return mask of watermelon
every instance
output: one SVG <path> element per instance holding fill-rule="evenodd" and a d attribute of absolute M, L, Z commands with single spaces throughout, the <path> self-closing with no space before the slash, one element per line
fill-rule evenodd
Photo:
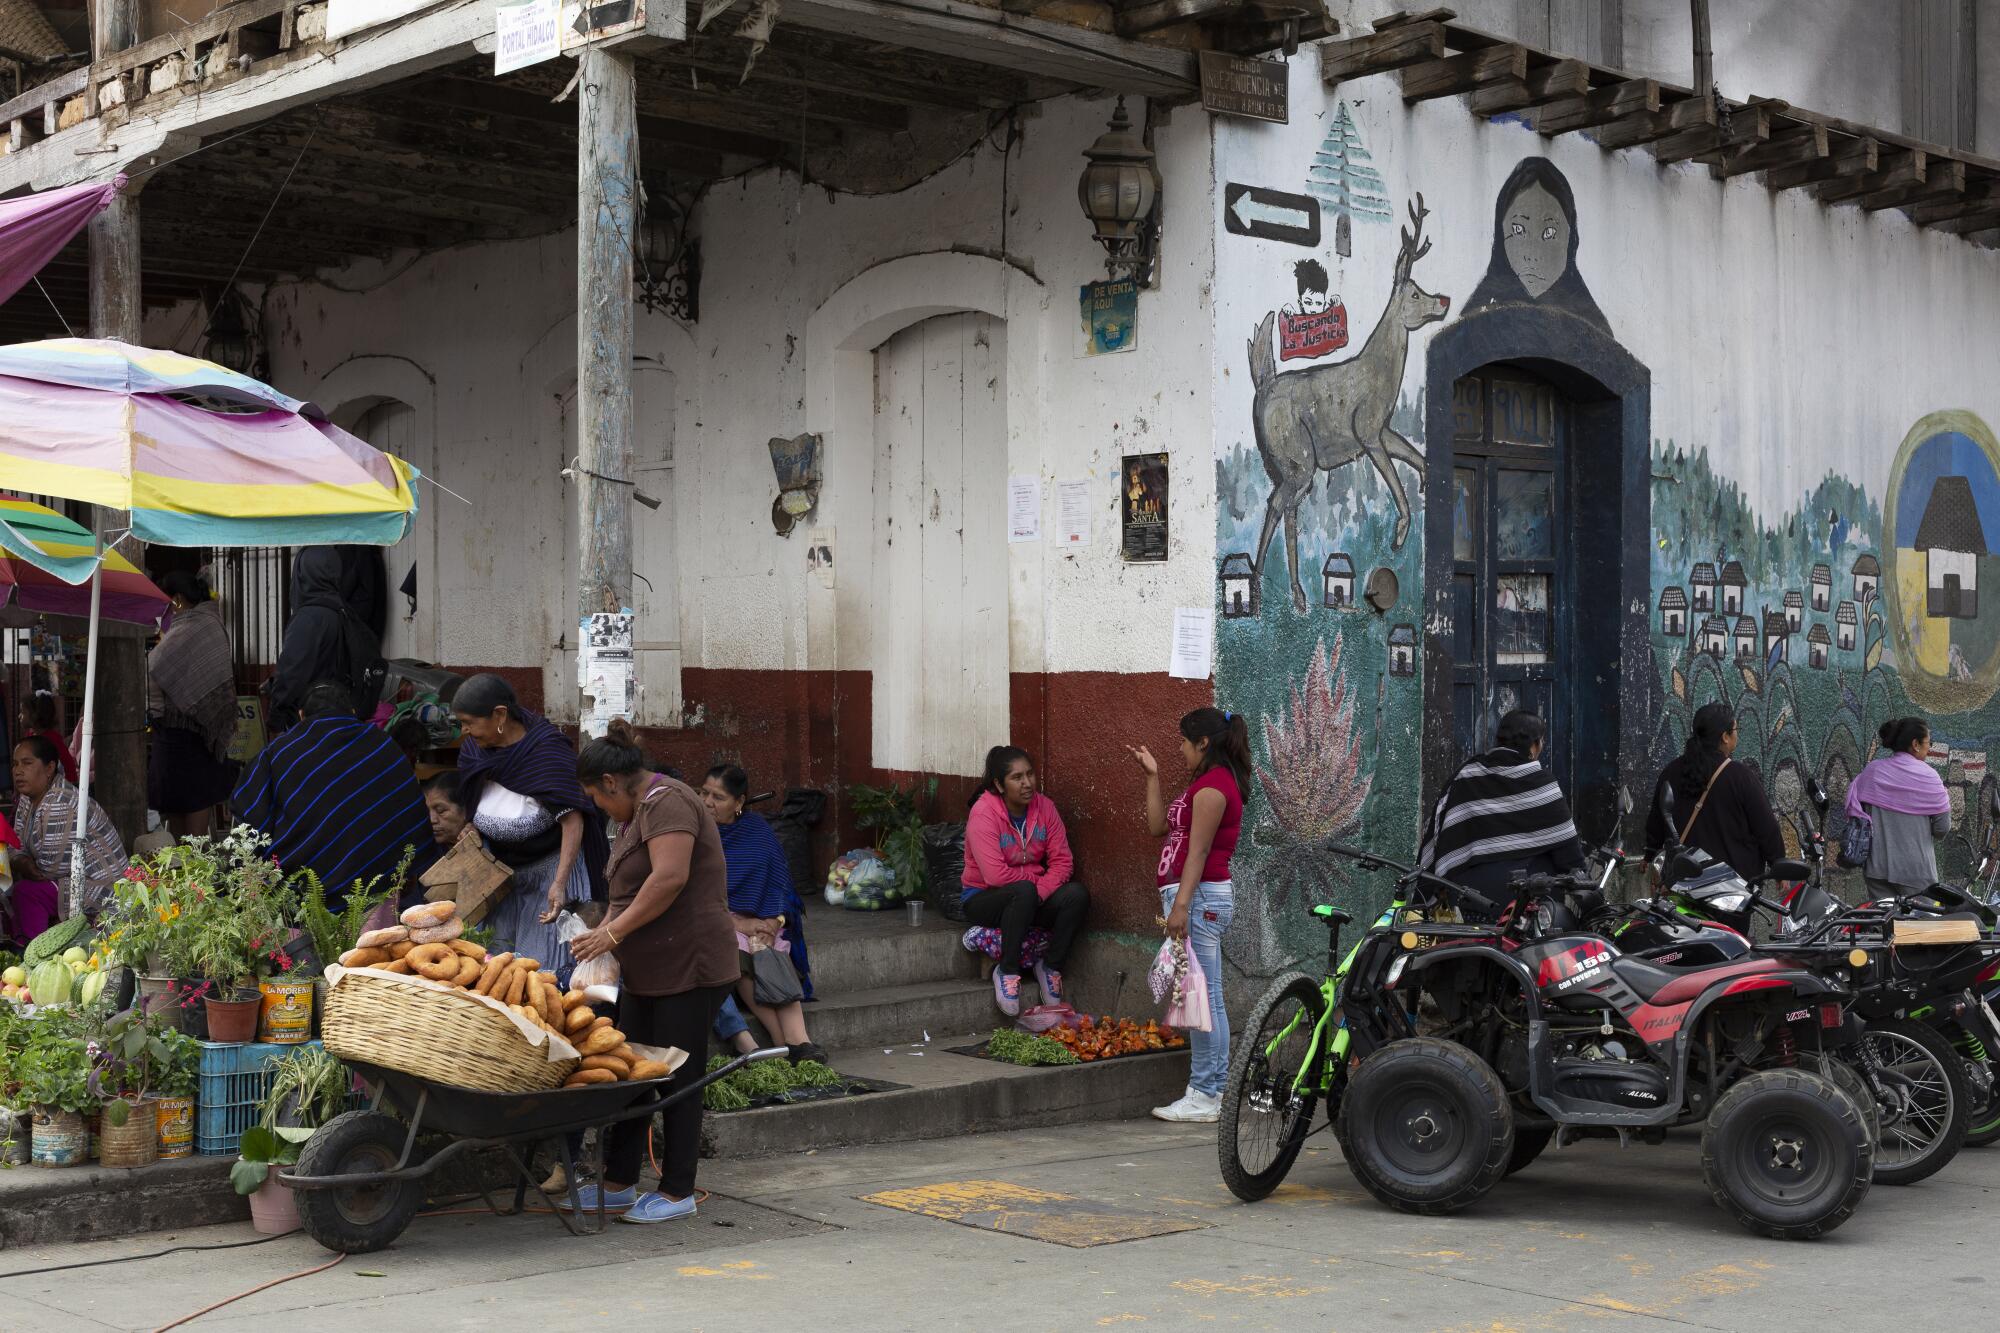
<path fill-rule="evenodd" d="M 23 965 L 32 971 L 37 964 L 59 957 L 65 950 L 79 943 L 87 932 L 88 919 L 80 913 L 48 928 L 29 943 L 23 955 Z"/>
<path fill-rule="evenodd" d="M 67 965 L 58 960 L 49 960 L 36 965 L 29 974 L 29 988 L 38 1006 L 67 1003 L 71 1000 L 74 984 L 74 975 Z"/>

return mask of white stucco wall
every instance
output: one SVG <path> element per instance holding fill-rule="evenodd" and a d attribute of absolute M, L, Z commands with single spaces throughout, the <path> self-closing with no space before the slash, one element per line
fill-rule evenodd
<path fill-rule="evenodd" d="M 684 668 L 868 668 L 872 449 L 867 380 L 873 346 L 928 313 L 983 308 L 1008 320 L 1007 472 L 1042 479 L 1045 535 L 1053 537 L 1055 480 L 1088 477 L 1098 484 L 1091 545 L 1057 553 L 1046 540 L 994 550 L 1010 567 L 1009 641 L 1012 671 L 1164 671 L 1173 606 L 1208 604 L 1213 592 L 1213 486 L 1209 441 L 1209 136 L 1204 116 L 1185 109 L 1156 132 L 1165 188 L 1166 257 L 1157 289 L 1142 294 L 1136 350 L 1085 358 L 1077 287 L 1102 275 L 1102 256 L 1075 201 L 1083 149 L 1102 130 L 1110 104 L 1064 101 L 1033 108 L 1011 153 L 991 142 L 906 192 L 867 198 L 832 194 L 774 170 L 714 186 L 696 211 L 702 251 L 699 322 L 691 327 L 639 311 L 636 354 L 672 374 L 680 626 L 639 626 L 640 640 L 679 640 Z M 436 444 L 426 467 L 470 504 L 424 489 L 437 523 L 423 602 L 437 609 L 436 656 L 451 663 L 545 667 L 552 700 L 568 698 L 567 659 L 555 645 L 575 637 L 565 507 L 575 501 L 556 473 L 569 457 L 559 402 L 574 382 L 574 238 L 569 232 L 535 241 L 461 248 L 329 280 L 280 285 L 268 299 L 266 322 L 275 382 L 334 411 L 387 396 L 409 401 Z M 768 517 L 776 490 L 765 441 L 809 430 L 827 434 L 826 484 L 813 526 L 835 530 L 838 578 L 832 594 L 807 575 L 804 529 L 779 539 Z M 1167 565 L 1127 565 L 1119 558 L 1115 498 L 1120 454 L 1157 450 L 1172 454 L 1173 552 Z M 842 383 L 860 386 L 851 420 L 839 417 Z M 390 557 L 395 579 L 410 563 L 402 551 Z M 635 507 L 635 525 L 664 521 Z"/>

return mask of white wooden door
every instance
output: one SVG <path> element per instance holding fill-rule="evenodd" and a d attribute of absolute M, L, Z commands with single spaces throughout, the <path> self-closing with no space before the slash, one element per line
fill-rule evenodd
<path fill-rule="evenodd" d="M 673 374 L 652 361 L 639 360 L 632 370 L 635 489 L 660 502 L 657 509 L 631 502 L 634 577 L 632 581 L 639 696 L 633 722 L 648 727 L 681 726 L 680 562 L 677 541 L 674 433 L 676 386 Z M 580 519 L 578 492 L 574 484 L 564 486 L 564 581 L 558 594 L 565 647 L 553 671 L 557 686 L 550 703 L 557 715 L 573 721 L 578 700 L 575 659 L 579 572 L 578 527 Z M 578 454 L 574 387 L 562 399 L 562 453 L 559 467 L 568 467 Z"/>
<path fill-rule="evenodd" d="M 901 332 L 876 351 L 872 732 L 873 764 L 881 769 L 978 775 L 987 749 L 1009 738 L 1008 559 L 1005 525 L 1006 457 L 1005 323 L 985 314 L 963 313 L 931 318 Z"/>
<path fill-rule="evenodd" d="M 385 553 L 390 606 L 383 647 L 385 657 L 437 661 L 439 593 L 435 565 L 436 507 L 443 493 L 419 480 L 418 513 L 407 537 Z M 435 442 L 421 435 L 414 408 L 398 400 L 384 400 L 367 409 L 356 422 L 352 433 L 382 451 L 402 458 L 429 476 L 435 466 Z M 398 591 L 413 568 L 416 573 L 417 598 L 414 613 L 407 598 Z"/>

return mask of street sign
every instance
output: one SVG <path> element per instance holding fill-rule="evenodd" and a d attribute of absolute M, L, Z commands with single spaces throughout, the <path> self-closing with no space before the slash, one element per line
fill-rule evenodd
<path fill-rule="evenodd" d="M 561 53 L 572 54 L 590 46 L 617 46 L 639 43 L 641 47 L 686 40 L 687 30 L 686 0 L 561 0 Z"/>
<path fill-rule="evenodd" d="M 496 7 L 496 41 L 494 74 L 500 75 L 560 56 L 561 0 L 509 0 Z"/>
<path fill-rule="evenodd" d="M 1285 62 L 1205 50 L 1199 53 L 1200 84 L 1203 105 L 1209 112 L 1288 124 L 1288 68 Z"/>
<path fill-rule="evenodd" d="M 1224 207 L 1226 230 L 1230 233 L 1313 248 L 1318 246 L 1321 236 L 1320 203 L 1312 197 L 1231 182 L 1226 184 Z"/>

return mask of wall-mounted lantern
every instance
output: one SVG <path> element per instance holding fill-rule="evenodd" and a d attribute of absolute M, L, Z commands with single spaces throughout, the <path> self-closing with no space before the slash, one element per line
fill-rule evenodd
<path fill-rule="evenodd" d="M 203 354 L 210 361 L 238 373 L 260 378 L 261 349 L 242 297 L 232 286 L 224 290 L 213 309 L 209 320 Z"/>
<path fill-rule="evenodd" d="M 780 493 L 773 502 L 772 517 L 775 531 L 782 536 L 789 536 L 792 528 L 815 510 L 821 482 L 821 438 L 817 434 L 808 433 L 792 438 L 773 437 L 767 443 Z"/>
<path fill-rule="evenodd" d="M 1151 287 L 1157 247 L 1161 182 L 1153 151 L 1131 124 L 1121 95 L 1105 132 L 1083 154 L 1089 161 L 1079 181 L 1079 202 L 1107 256 L 1107 271 L 1113 278 L 1124 272 L 1141 288 Z"/>
<path fill-rule="evenodd" d="M 647 193 L 636 239 L 634 273 L 635 299 L 650 312 L 663 312 L 684 323 L 695 323 L 698 311 L 699 243 L 689 235 L 689 213 L 665 192 L 656 199 Z"/>

